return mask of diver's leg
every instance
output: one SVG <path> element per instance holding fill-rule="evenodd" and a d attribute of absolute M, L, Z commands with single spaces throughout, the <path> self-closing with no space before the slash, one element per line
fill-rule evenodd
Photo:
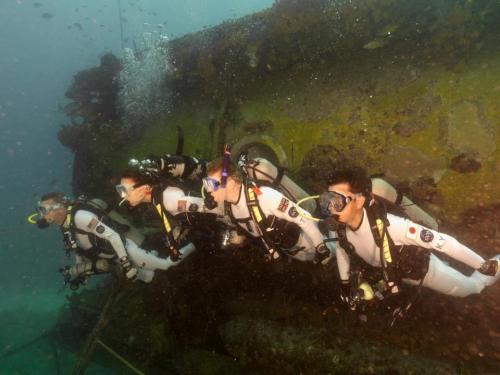
<path fill-rule="evenodd" d="M 430 288 L 441 293 L 457 297 L 465 297 L 472 294 L 480 293 L 486 286 L 494 283 L 499 276 L 492 277 L 483 275 L 476 271 L 471 276 L 467 276 L 444 263 L 439 258 L 432 254 L 431 253 L 429 264 L 429 269 L 423 281 L 423 286 Z"/>
<path fill-rule="evenodd" d="M 156 269 L 165 270 L 174 265 L 178 264 L 180 261 L 174 262 L 169 259 L 171 258 L 161 258 L 155 255 L 151 252 L 148 252 L 143 249 L 139 248 L 133 241 L 127 240 L 126 247 L 128 253 L 133 263 L 138 267 L 152 270 Z M 180 251 L 182 259 L 186 257 L 193 252 L 195 248 L 193 244 L 189 243 L 189 244 L 183 247 Z"/>
<path fill-rule="evenodd" d="M 137 279 L 146 283 L 150 283 L 153 280 L 154 276 L 154 270 L 142 268 L 143 269 L 138 269 L 137 278 Z"/>

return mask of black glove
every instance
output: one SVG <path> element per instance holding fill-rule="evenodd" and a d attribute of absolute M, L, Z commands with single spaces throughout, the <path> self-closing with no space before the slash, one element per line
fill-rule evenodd
<path fill-rule="evenodd" d="M 125 275 L 127 279 L 133 281 L 136 279 L 138 271 L 135 267 L 133 267 L 129 260 L 127 256 L 123 256 L 125 257 L 120 258 L 120 264 Z"/>
<path fill-rule="evenodd" d="M 331 257 L 331 253 L 329 249 L 325 244 L 326 243 L 322 242 L 320 244 L 316 246 L 315 251 L 316 249 L 314 261 L 315 264 L 322 263 L 327 259 Z"/>
<path fill-rule="evenodd" d="M 359 301 L 358 300 L 354 294 L 351 287 L 349 280 L 342 280 L 341 283 L 341 290 L 340 297 L 342 302 L 348 306 L 351 310 L 355 310 Z"/>

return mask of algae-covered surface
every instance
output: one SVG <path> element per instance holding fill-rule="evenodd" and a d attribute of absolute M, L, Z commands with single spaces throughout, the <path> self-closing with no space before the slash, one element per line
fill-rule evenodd
<path fill-rule="evenodd" d="M 271 9 L 171 41 L 168 45 L 172 67 L 163 77 L 169 108 L 137 129 L 126 126 L 123 118 L 73 125 L 61 132 L 61 140 L 75 151 L 74 190 L 114 197 L 111 186 L 129 158 L 175 152 L 179 126 L 184 134 L 184 154 L 211 159 L 221 154 L 224 143 L 231 143 L 235 152 L 261 152 L 288 169 L 288 173 L 311 194 L 322 190 L 329 172 L 340 165 L 362 165 L 372 173 L 381 174 L 439 220 L 441 230 L 452 235 L 487 258 L 500 252 L 498 212 L 500 205 L 499 141 L 500 107 L 500 3 L 491 1 L 321 1 L 278 0 Z M 110 324 L 103 330 L 102 339 L 148 373 L 232 374 L 241 373 L 456 374 L 498 373 L 500 364 L 500 290 L 497 284 L 480 295 L 456 300 L 424 290 L 403 319 L 389 328 L 390 312 L 385 303 L 351 312 L 339 303 L 335 268 L 287 263 L 274 266 L 263 263 L 256 249 L 248 248 L 224 254 L 207 226 L 207 238 L 194 258 L 168 274 L 159 274 L 152 285 L 132 287 L 111 311 Z M 60 314 L 59 324 L 66 326 L 84 310 L 91 321 L 97 321 L 104 294 L 91 290 L 74 295 Z M 75 352 L 92 326 L 78 327 L 59 340 Z M 91 148 L 78 145 L 82 136 L 90 140 Z M 105 363 L 108 359 L 96 356 L 95 361 Z M 404 303 L 406 296 L 392 303 Z"/>
<path fill-rule="evenodd" d="M 312 155 L 317 147 L 332 146 L 347 158 L 367 167 L 371 173 L 384 173 L 391 182 L 409 187 L 417 197 L 423 180 L 435 188 L 434 201 L 418 201 L 440 219 L 458 222 L 461 214 L 472 208 L 498 203 L 498 133 L 500 89 L 498 85 L 500 73 L 499 33 L 496 18 L 500 13 L 498 3 L 478 1 L 468 2 L 457 1 L 429 2 L 389 1 L 345 3 L 285 1 L 278 3 L 270 10 L 172 41 L 170 46 L 174 68 L 164 78 L 175 94 L 171 95 L 169 113 L 154 119 L 120 149 L 115 145 L 123 126 L 114 124 L 115 136 L 94 129 L 96 142 L 91 149 L 75 153 L 104 161 L 95 167 L 95 180 L 109 179 L 113 172 L 123 167 L 130 156 L 143 157 L 151 153 L 175 152 L 176 128 L 181 127 L 186 135 L 184 152 L 209 159 L 219 155 L 223 143 L 237 145 L 255 134 L 268 136 L 275 144 L 270 147 L 286 156 L 278 159 L 300 178 L 305 155 Z M 474 171 L 453 168 L 453 159 L 461 157 L 479 166 Z M 302 185 L 313 183 L 302 177 Z M 309 164 L 308 169 L 326 166 Z"/>

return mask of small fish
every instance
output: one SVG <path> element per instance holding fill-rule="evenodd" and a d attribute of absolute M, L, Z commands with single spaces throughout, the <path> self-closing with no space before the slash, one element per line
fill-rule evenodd
<path fill-rule="evenodd" d="M 79 31 L 82 31 L 83 30 L 83 26 L 79 23 L 77 22 L 73 24 Z"/>
<path fill-rule="evenodd" d="M 370 50 L 380 48 L 388 44 L 388 39 L 384 38 L 377 38 L 367 43 L 363 46 L 364 49 L 368 49 Z"/>
<path fill-rule="evenodd" d="M 48 19 L 46 20 L 53 18 L 54 16 L 53 14 L 46 12 L 47 13 L 43 13 L 42 16 L 43 19 Z"/>
<path fill-rule="evenodd" d="M 33 7 L 35 8 L 39 8 L 43 6 L 43 4 L 38 2 L 34 2 L 36 3 L 33 3 Z"/>

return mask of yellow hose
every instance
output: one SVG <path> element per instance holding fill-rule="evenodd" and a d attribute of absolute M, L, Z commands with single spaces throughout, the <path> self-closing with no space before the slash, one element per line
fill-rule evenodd
<path fill-rule="evenodd" d="M 36 212 L 34 213 L 29 216 L 28 215 L 27 221 L 31 224 L 36 224 L 37 222 L 34 218 L 40 215 L 38 214 L 40 213 Z"/>
<path fill-rule="evenodd" d="M 300 204 L 308 200 L 316 199 L 319 198 L 319 195 L 314 195 L 316 196 L 312 196 L 306 197 L 301 199 L 296 202 L 297 205 L 300 206 Z M 309 219 L 313 221 L 318 222 L 321 220 L 310 215 L 304 214 L 298 210 L 300 215 L 305 218 Z"/>
<path fill-rule="evenodd" d="M 135 373 L 140 375 L 144 375 L 146 374 L 142 372 L 136 368 L 129 362 L 104 343 L 99 339 L 96 339 L 97 344 L 98 343 L 111 354 Z"/>

